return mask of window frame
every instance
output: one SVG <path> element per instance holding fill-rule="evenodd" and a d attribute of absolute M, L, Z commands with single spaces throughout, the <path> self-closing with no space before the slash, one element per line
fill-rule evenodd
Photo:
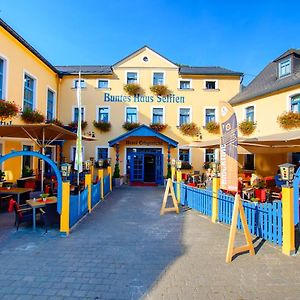
<path fill-rule="evenodd" d="M 188 79 L 180 78 L 178 80 L 178 90 L 186 91 L 193 90 L 192 79 Z M 188 81 L 190 83 L 190 87 L 187 89 L 183 89 L 180 87 L 180 83 L 183 81 Z"/>
<path fill-rule="evenodd" d="M 46 118 L 48 121 L 47 117 L 48 113 L 48 91 L 51 91 L 53 94 L 53 115 L 52 120 L 55 119 L 56 119 L 56 91 L 52 88 L 49 86 L 47 86 L 46 89 Z"/>
<path fill-rule="evenodd" d="M 180 124 L 180 110 L 183 109 L 189 109 L 189 119 L 190 119 L 189 123 L 194 122 L 192 120 L 192 107 L 188 106 L 180 106 L 178 107 L 177 116 L 177 126 L 181 126 L 183 124 Z M 187 124 L 188 124 L 188 123 L 184 123 Z"/>
<path fill-rule="evenodd" d="M 191 148 L 187 147 L 178 147 L 177 156 L 178 160 L 180 160 L 180 150 L 188 150 L 189 152 L 189 158 L 188 162 L 191 166 L 192 158 L 192 153 Z"/>
<path fill-rule="evenodd" d="M 290 58 L 284 59 L 278 63 L 278 74 L 279 79 L 282 78 L 284 78 L 292 74 L 292 61 L 291 56 Z M 289 62 L 289 73 L 282 74 L 281 72 L 282 68 L 282 64 L 287 63 L 285 62 Z M 286 65 L 285 68 L 286 70 Z"/>
<path fill-rule="evenodd" d="M 105 145 L 101 146 L 103 145 L 97 145 L 95 148 L 95 159 L 96 161 L 99 160 L 98 155 L 98 149 L 100 148 L 107 149 L 107 158 L 110 158 L 110 147 Z"/>
<path fill-rule="evenodd" d="M 80 81 L 79 80 L 78 78 L 74 79 L 73 78 L 73 83 L 72 87 L 73 89 L 77 89 L 76 82 Z M 82 89 L 86 89 L 87 87 L 86 80 L 82 78 L 81 77 L 81 82 L 83 82 L 84 83 L 82 87 L 80 88 Z"/>
<path fill-rule="evenodd" d="M 26 70 L 23 70 L 23 83 L 22 100 L 22 111 L 24 110 L 24 106 L 25 88 L 25 75 L 33 79 L 33 99 L 32 110 L 35 110 L 37 107 L 36 97 L 37 93 L 38 83 L 37 77 L 35 76 L 31 73 Z"/>
<path fill-rule="evenodd" d="M 247 121 L 248 121 L 247 116 L 247 109 L 251 107 L 253 107 L 253 120 L 248 120 L 251 121 L 255 122 L 256 120 L 255 109 L 255 105 L 248 105 L 250 106 L 246 106 L 244 109 L 244 120 Z"/>
<path fill-rule="evenodd" d="M 203 85 L 203 89 L 207 91 L 215 91 L 217 90 L 218 92 L 219 88 L 219 83 L 217 79 L 206 79 L 202 82 L 204 83 Z M 206 83 L 209 82 L 215 82 L 215 87 L 214 89 L 210 89 L 206 88 Z"/>
<path fill-rule="evenodd" d="M 28 146 L 31 147 L 32 150 L 29 151 L 35 151 L 34 144 L 35 143 L 29 142 L 22 142 L 21 144 L 21 148 L 23 152 L 24 150 L 24 146 Z M 30 156 L 29 155 L 30 159 L 30 165 L 31 163 L 30 169 L 35 170 L 35 161 L 34 157 Z M 23 167 L 24 157 L 26 156 L 22 156 L 21 161 L 21 169 L 20 167 L 21 173 L 21 177 L 23 172 Z M 28 151 L 27 149 L 26 151 Z"/>
<path fill-rule="evenodd" d="M 204 157 L 203 158 L 203 162 L 206 163 L 215 162 L 217 157 L 217 153 L 215 152 L 219 149 L 215 149 L 205 148 L 203 152 Z M 207 154 L 208 156 L 207 151 L 208 150 L 212 150 L 213 152 L 213 160 L 211 161 L 207 161 L 206 158 Z"/>
<path fill-rule="evenodd" d="M 289 111 L 295 111 L 291 109 L 293 108 L 292 107 L 294 99 L 293 98 L 299 97 L 299 99 L 294 104 L 298 105 L 298 109 L 297 112 L 300 113 L 300 92 L 298 93 L 297 93 L 289 97 L 290 99 Z"/>
<path fill-rule="evenodd" d="M 129 73 L 137 73 L 137 82 L 136 80 L 135 84 L 139 84 L 140 83 L 140 79 L 139 72 L 136 70 L 125 70 L 125 73 L 124 84 L 128 84 L 127 79 L 128 72 Z"/>
<path fill-rule="evenodd" d="M 166 79 L 166 73 L 165 71 L 155 70 L 157 71 L 152 71 L 152 85 L 165 85 Z M 155 84 L 154 81 L 154 74 L 156 73 L 162 73 L 163 75 L 163 83 L 161 84 Z"/>
<path fill-rule="evenodd" d="M 96 116 L 95 120 L 98 122 L 100 121 L 99 118 L 100 115 L 99 112 L 101 108 L 107 108 L 108 110 L 108 121 L 109 123 L 111 119 L 110 115 L 111 117 L 111 110 L 110 106 L 104 105 L 97 105 L 96 108 Z"/>
<path fill-rule="evenodd" d="M 139 113 L 138 106 L 126 106 L 124 112 L 124 122 L 127 122 L 127 109 L 130 108 L 135 108 L 136 110 L 136 122 L 131 122 L 134 123 L 138 123 L 139 121 Z"/>
<path fill-rule="evenodd" d="M 75 119 L 75 109 L 79 107 L 77 105 L 73 105 L 72 108 L 72 122 L 78 121 L 76 120 Z M 85 106 L 81 106 L 81 107 L 83 110 L 83 119 L 80 121 L 85 121 L 86 119 L 86 108 Z"/>
<path fill-rule="evenodd" d="M 8 70 L 9 70 L 8 66 L 9 62 L 7 57 L 1 53 L 0 54 L 0 58 L 3 62 L 2 85 L 2 95 L 0 95 L 0 99 L 5 100 L 7 100 L 8 84 Z"/>
<path fill-rule="evenodd" d="M 166 117 L 165 110 L 165 106 L 151 106 L 151 124 L 155 124 L 157 123 L 153 123 L 153 110 L 158 108 L 163 110 L 163 123 L 161 124 L 166 124 Z"/>
<path fill-rule="evenodd" d="M 71 160 L 75 165 L 75 158 L 76 150 L 76 145 L 72 145 L 70 148 L 70 162 Z M 82 145 L 82 156 L 84 162 L 85 160 L 85 147 L 86 146 Z M 74 155 L 74 159 L 72 161 L 73 152 L 75 153 Z M 75 149 L 75 152 L 74 151 Z"/>
<path fill-rule="evenodd" d="M 109 79 L 99 78 L 101 79 L 97 79 L 97 89 L 102 90 L 106 90 L 110 89 L 110 80 Z M 107 81 L 107 87 L 103 88 L 99 87 L 99 82 L 101 81 Z"/>
<path fill-rule="evenodd" d="M 203 127 L 205 127 L 207 125 L 206 120 L 206 110 L 209 109 L 214 109 L 215 111 L 215 122 L 218 122 L 218 111 L 217 107 L 211 106 L 206 106 L 208 107 L 204 107 L 203 110 Z"/>

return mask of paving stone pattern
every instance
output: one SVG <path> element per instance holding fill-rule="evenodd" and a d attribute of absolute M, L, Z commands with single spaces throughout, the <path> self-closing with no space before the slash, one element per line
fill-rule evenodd
<path fill-rule="evenodd" d="M 237 257 L 231 264 L 224 263 L 229 227 L 219 224 L 212 224 L 207 218 L 192 210 L 182 212 L 178 215 L 171 213 L 160 218 L 159 213 L 163 192 L 163 188 L 149 187 L 129 187 L 125 186 L 117 189 L 75 228 L 69 237 L 61 237 L 55 229 L 51 229 L 46 235 L 42 228 L 35 232 L 22 226 L 18 233 L 13 229 L 7 229 L 6 233 L 1 235 L 0 244 L 0 299 L 158 299 L 300 299 L 300 256 L 286 257 L 281 254 L 280 249 L 258 240 L 255 244 L 261 246 L 256 256 L 251 258 L 248 254 Z M 244 239 L 240 233 L 238 237 L 239 244 Z"/>

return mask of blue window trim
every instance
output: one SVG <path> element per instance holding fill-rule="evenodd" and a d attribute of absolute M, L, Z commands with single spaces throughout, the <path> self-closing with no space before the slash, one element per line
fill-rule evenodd
<path fill-rule="evenodd" d="M 98 122 L 109 122 L 109 107 L 99 107 L 98 110 Z M 105 111 L 100 111 L 103 110 Z"/>
<path fill-rule="evenodd" d="M 191 120 L 190 119 L 191 109 L 189 108 L 179 108 L 179 126 L 181 126 L 181 125 L 190 123 Z M 188 113 L 187 114 L 181 111 L 188 111 Z"/>
<path fill-rule="evenodd" d="M 191 89 L 191 81 L 189 80 L 180 80 L 179 85 L 179 89 L 183 90 L 187 90 Z"/>
<path fill-rule="evenodd" d="M 108 89 L 109 87 L 109 81 L 106 79 L 99 79 L 98 82 L 98 88 L 101 89 Z M 102 88 L 100 83 L 102 82 L 102 83 L 106 82 L 107 83 L 106 86 L 102 86 Z"/>
<path fill-rule="evenodd" d="M 133 123 L 137 123 L 138 121 L 138 117 L 137 113 L 138 115 L 137 108 L 135 107 L 126 107 L 126 122 Z M 131 110 L 133 111 L 132 112 L 129 112 L 129 110 Z M 135 110 L 134 113 L 133 110 Z"/>
<path fill-rule="evenodd" d="M 216 120 L 216 109 L 214 108 L 206 108 L 205 111 L 205 124 L 209 123 L 210 122 L 215 122 Z"/>
<path fill-rule="evenodd" d="M 97 160 L 102 159 L 108 159 L 108 147 L 103 147 L 99 146 L 101 147 L 97 147 Z"/>
<path fill-rule="evenodd" d="M 247 121 L 251 121 L 254 122 L 254 106 L 250 106 L 245 108 L 246 119 Z"/>
<path fill-rule="evenodd" d="M 292 111 L 300 113 L 300 94 L 296 95 L 295 94 L 292 98 L 291 96 L 291 109 Z M 297 109 L 295 110 L 292 108 L 296 107 Z"/>
<path fill-rule="evenodd" d="M 179 148 L 179 160 L 181 160 L 181 161 L 190 163 L 190 149 Z"/>
<path fill-rule="evenodd" d="M 76 122 L 78 121 L 78 107 L 74 107 L 73 110 L 74 108 L 73 119 L 74 117 L 73 121 Z M 84 116 L 84 112 L 85 108 L 83 107 L 81 107 L 81 120 L 84 121 L 85 121 Z"/>
<path fill-rule="evenodd" d="M 34 108 L 34 96 L 35 90 L 35 79 L 33 78 L 29 75 L 25 73 L 24 76 L 24 89 L 23 104 L 23 108 L 30 108 L 32 111 Z M 30 97 L 27 97 L 28 96 Z"/>
<path fill-rule="evenodd" d="M 281 78 L 287 76 L 291 74 L 291 58 L 287 58 L 289 59 L 284 60 L 280 62 L 279 62 L 278 66 L 279 70 L 279 78 Z M 281 71 L 284 70 L 284 73 Z M 288 68 L 288 72 L 287 70 Z"/>
<path fill-rule="evenodd" d="M 126 73 L 126 82 L 127 84 L 134 83 L 138 83 L 138 73 L 136 72 L 130 72 L 130 71 Z M 130 74 L 134 76 L 129 76 L 129 74 Z M 134 73 L 136 75 L 133 75 Z"/>
<path fill-rule="evenodd" d="M 55 102 L 54 98 L 55 92 L 50 89 L 48 89 L 47 94 L 47 120 L 51 120 L 54 119 L 55 115 L 54 117 L 54 106 Z"/>
<path fill-rule="evenodd" d="M 164 76 L 165 78 L 165 74 L 162 72 L 153 72 L 153 85 L 164 85 L 165 80 Z"/>
<path fill-rule="evenodd" d="M 152 112 L 152 123 L 155 124 L 157 123 L 162 124 L 164 123 L 164 111 L 163 107 L 153 107 Z"/>

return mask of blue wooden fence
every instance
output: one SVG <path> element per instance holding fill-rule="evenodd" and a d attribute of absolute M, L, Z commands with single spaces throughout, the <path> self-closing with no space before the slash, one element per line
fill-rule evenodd
<path fill-rule="evenodd" d="M 88 209 L 88 190 L 86 187 L 85 190 L 80 193 L 80 197 L 79 195 L 70 195 L 70 217 L 69 222 L 71 228 L 76 222 L 77 222 L 87 213 Z"/>
<path fill-rule="evenodd" d="M 106 175 L 108 176 L 104 176 L 103 183 L 104 181 L 104 196 L 108 194 L 110 191 L 110 175 Z"/>
<path fill-rule="evenodd" d="M 282 245 L 282 205 L 281 201 L 275 201 L 272 203 L 255 203 L 251 202 L 243 201 L 243 205 L 245 212 L 249 229 L 252 234 L 270 241 L 275 244 Z M 230 195 L 226 195 L 221 190 L 218 195 L 218 218 L 219 222 L 222 222 L 227 224 L 231 224 L 232 213 L 233 211 L 234 197 Z M 239 216 L 237 228 L 241 229 L 243 227 Z"/>
<path fill-rule="evenodd" d="M 211 216 L 212 214 L 212 190 L 208 189 L 200 189 L 193 187 L 188 186 L 184 184 L 181 184 L 180 189 L 180 203 L 198 211 L 206 215 Z"/>
<path fill-rule="evenodd" d="M 100 200 L 101 181 L 99 181 L 95 184 L 92 184 L 92 189 L 91 202 L 93 208 Z"/>

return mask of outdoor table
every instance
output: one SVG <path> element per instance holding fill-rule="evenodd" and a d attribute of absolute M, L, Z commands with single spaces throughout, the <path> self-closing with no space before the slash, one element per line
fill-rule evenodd
<path fill-rule="evenodd" d="M 20 195 L 26 193 L 33 191 L 33 189 L 29 188 L 10 188 L 0 187 L 0 194 L 7 195 L 16 195 L 17 197 L 17 203 L 20 204 Z"/>
<path fill-rule="evenodd" d="M 53 196 L 51 197 L 47 197 L 46 201 L 44 201 L 40 198 L 36 199 L 35 201 L 32 199 L 26 200 L 26 202 L 31 208 L 32 206 L 33 212 L 33 229 L 35 232 L 36 228 L 36 209 L 39 208 L 45 207 L 46 204 L 50 204 L 57 203 L 57 197 Z"/>

